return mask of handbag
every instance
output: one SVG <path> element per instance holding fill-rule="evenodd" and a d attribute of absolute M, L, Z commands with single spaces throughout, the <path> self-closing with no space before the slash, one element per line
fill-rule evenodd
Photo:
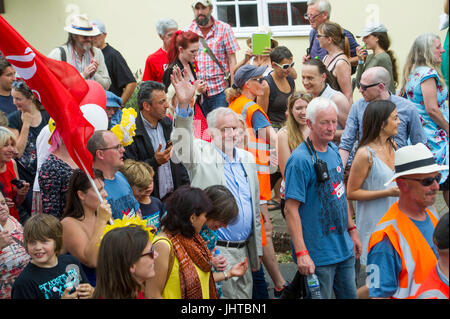
<path fill-rule="evenodd" d="M 224 75 L 224 80 L 225 80 L 227 84 L 227 88 L 231 86 L 231 78 L 230 80 L 231 75 L 229 71 L 228 73 L 226 70 L 214 54 L 211 49 L 206 42 L 206 40 L 202 37 L 200 37 L 200 41 L 202 44 L 205 50 L 205 51 L 208 55 L 219 67 L 223 73 Z"/>

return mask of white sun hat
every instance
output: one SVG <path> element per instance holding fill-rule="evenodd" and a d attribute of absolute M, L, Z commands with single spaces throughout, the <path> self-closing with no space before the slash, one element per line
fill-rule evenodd
<path fill-rule="evenodd" d="M 448 170 L 450 166 L 446 165 L 438 165 L 435 160 L 431 151 L 422 143 L 419 143 L 415 145 L 409 145 L 401 148 L 395 151 L 395 173 L 393 177 L 384 185 L 387 186 L 393 181 L 399 177 L 406 175 L 419 174 L 426 174 L 443 170 Z"/>
<path fill-rule="evenodd" d="M 90 23 L 88 17 L 84 14 L 82 15 L 74 15 L 71 20 L 71 24 L 67 26 L 64 27 L 64 30 L 72 34 L 75 34 L 85 36 L 95 36 L 101 34 L 101 31 L 95 26 Z"/>

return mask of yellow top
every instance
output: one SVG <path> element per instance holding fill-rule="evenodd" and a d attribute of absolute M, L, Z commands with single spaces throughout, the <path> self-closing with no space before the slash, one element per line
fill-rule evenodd
<path fill-rule="evenodd" d="M 172 269 L 170 273 L 169 278 L 163 291 L 162 296 L 165 299 L 181 299 L 180 277 L 179 274 L 179 262 L 175 254 L 174 256 L 174 260 Z M 201 283 L 203 299 L 209 299 L 209 283 L 211 272 L 204 272 L 198 267 L 194 264 L 196 270 Z M 168 245 L 172 250 L 172 244 L 168 238 L 161 236 L 155 236 L 153 242 L 154 242 L 160 238 L 166 238 L 167 240 L 160 241 Z"/>

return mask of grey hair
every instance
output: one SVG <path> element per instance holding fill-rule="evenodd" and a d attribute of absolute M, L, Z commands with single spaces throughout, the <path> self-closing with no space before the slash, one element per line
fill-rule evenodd
<path fill-rule="evenodd" d="M 318 10 L 321 12 L 326 12 L 328 13 L 328 17 L 330 17 L 331 11 L 331 6 L 328 0 L 308 0 L 307 2 L 307 6 L 318 4 Z"/>
<path fill-rule="evenodd" d="M 370 68 L 366 71 L 368 71 L 371 73 L 373 82 L 380 82 L 384 84 L 385 86 L 385 91 L 389 90 L 391 79 L 391 77 L 389 73 L 386 68 L 379 66 L 375 67 Z"/>
<path fill-rule="evenodd" d="M 239 119 L 239 118 L 237 114 L 231 109 L 227 107 L 219 107 L 208 113 L 207 118 L 207 123 L 209 128 L 217 128 L 217 119 L 219 116 L 223 116 L 231 114 L 231 115 L 235 116 L 238 121 Z"/>
<path fill-rule="evenodd" d="M 333 107 L 336 111 L 337 114 L 339 114 L 338 108 L 336 104 L 331 100 L 327 98 L 321 97 L 317 97 L 312 100 L 308 105 L 306 111 L 306 118 L 310 120 L 313 124 L 316 122 L 316 115 L 318 111 L 328 109 L 329 107 Z"/>
<path fill-rule="evenodd" d="M 178 25 L 177 22 L 172 19 L 168 18 L 164 18 L 166 19 L 161 19 L 157 21 L 156 26 L 157 33 L 162 37 L 165 35 L 168 29 L 178 29 Z"/>

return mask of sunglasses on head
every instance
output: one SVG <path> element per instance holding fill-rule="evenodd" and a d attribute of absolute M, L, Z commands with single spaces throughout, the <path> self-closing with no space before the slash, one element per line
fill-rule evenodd
<path fill-rule="evenodd" d="M 439 185 L 439 182 L 441 178 L 442 174 L 440 173 L 434 177 L 430 177 L 422 179 L 408 178 L 400 177 L 401 179 L 410 180 L 416 181 L 421 183 L 421 185 L 426 187 L 432 185 L 435 180 Z"/>
<path fill-rule="evenodd" d="M 286 70 L 293 67 L 295 63 L 293 62 L 290 64 L 285 64 L 281 65 L 275 62 L 273 63 L 275 64 L 284 70 Z"/>
<path fill-rule="evenodd" d="M 12 83 L 12 87 L 16 88 L 20 88 L 19 89 L 23 87 L 25 87 L 25 82 L 21 81 L 15 81 Z"/>
<path fill-rule="evenodd" d="M 154 246 L 152 245 L 150 252 L 146 253 L 141 255 L 141 257 L 148 256 L 153 259 L 154 259 L 154 251 L 155 253 L 154 249 Z"/>
<path fill-rule="evenodd" d="M 365 91 L 366 90 L 369 88 L 376 86 L 382 83 L 383 82 L 378 82 L 373 84 L 367 85 L 363 85 L 365 84 L 360 83 L 360 86 L 361 90 Z"/>

